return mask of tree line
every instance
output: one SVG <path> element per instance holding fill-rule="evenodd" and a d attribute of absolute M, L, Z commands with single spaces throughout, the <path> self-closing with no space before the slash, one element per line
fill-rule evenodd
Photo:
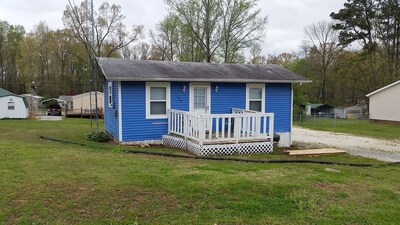
<path fill-rule="evenodd" d="M 64 11 L 63 17 L 64 29 L 50 30 L 45 22 L 41 22 L 28 34 L 22 26 L 8 24 L 6 21 L 0 21 L 0 86 L 16 93 L 30 93 L 32 80 L 36 82 L 37 94 L 47 97 L 56 97 L 62 94 L 75 94 L 92 90 L 94 85 L 90 72 L 94 69 L 93 61 L 94 57 L 118 57 L 143 60 L 161 60 L 227 63 L 278 64 L 313 80 L 312 84 L 295 85 L 295 102 L 300 105 L 306 102 L 319 102 L 334 105 L 352 104 L 366 101 L 365 94 L 392 82 L 400 79 L 400 7 L 397 0 L 348 0 L 338 12 L 332 12 L 330 21 L 317 21 L 304 28 L 304 39 L 299 51 L 266 56 L 262 55 L 261 44 L 266 35 L 268 19 L 257 6 L 257 0 L 164 0 L 168 13 L 146 37 L 143 25 L 125 26 L 120 6 L 104 2 L 95 10 L 92 18 L 90 11 L 90 1 L 86 0 L 76 5 L 69 2 Z M 101 78 L 98 84 L 101 90 Z"/>
<path fill-rule="evenodd" d="M 330 14 L 331 20 L 318 21 L 304 28 L 304 40 L 299 52 L 291 53 L 284 53 L 277 56 L 264 57 L 258 54 L 260 52 L 257 48 L 253 49 L 252 60 L 258 63 L 272 63 L 279 64 L 312 80 L 312 83 L 295 87 L 295 103 L 303 106 L 306 102 L 325 103 L 335 106 L 355 104 L 359 103 L 364 104 L 368 103 L 368 99 L 365 95 L 375 90 L 400 79 L 400 2 L 395 0 L 347 0 L 342 9 Z"/>
<path fill-rule="evenodd" d="M 86 0 L 77 5 L 68 0 L 62 19 L 64 25 L 63 29 L 51 30 L 43 20 L 31 32 L 26 33 L 23 27 L 11 25 L 4 21 L 0 22 L 0 86 L 16 93 L 30 93 L 33 81 L 37 87 L 36 94 L 48 97 L 56 97 L 62 94 L 74 94 L 92 90 L 96 84 L 101 89 L 101 78 L 94 84 L 91 74 L 94 67 L 94 57 L 118 57 L 147 60 L 169 60 L 192 61 L 221 62 L 244 62 L 244 55 L 243 50 L 256 43 L 260 43 L 265 35 L 267 20 L 267 16 L 262 16 L 256 0 L 165 0 L 165 4 L 169 7 L 169 13 L 157 26 L 156 31 L 150 31 L 149 39 L 145 39 L 144 27 L 140 25 L 134 25 L 129 28 L 124 23 L 125 16 L 121 13 L 121 6 L 104 2 L 91 14 L 90 0 Z"/>

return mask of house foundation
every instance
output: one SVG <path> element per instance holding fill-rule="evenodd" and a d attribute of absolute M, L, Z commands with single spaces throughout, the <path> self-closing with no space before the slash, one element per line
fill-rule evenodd
<path fill-rule="evenodd" d="M 164 146 L 172 148 L 176 148 L 186 150 L 194 154 L 202 156 L 217 155 L 223 155 L 246 154 L 254 154 L 271 153 L 273 150 L 273 141 L 258 141 L 254 142 L 232 143 L 206 144 L 200 144 L 196 143 L 189 139 L 185 139 L 181 137 L 177 137 L 172 135 L 163 135 L 162 141 Z"/>

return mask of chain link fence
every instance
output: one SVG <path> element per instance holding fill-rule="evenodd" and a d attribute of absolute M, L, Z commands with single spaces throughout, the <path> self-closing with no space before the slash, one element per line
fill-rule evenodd
<path fill-rule="evenodd" d="M 341 124 L 348 123 L 351 121 L 360 120 L 368 120 L 369 116 L 368 113 L 364 113 L 355 115 L 355 114 L 348 113 L 347 115 L 339 114 L 315 114 L 311 116 L 310 116 L 303 114 L 294 114 L 293 117 L 293 121 L 294 125 L 317 126 L 324 126 L 329 127 L 327 126 L 335 127 Z"/>

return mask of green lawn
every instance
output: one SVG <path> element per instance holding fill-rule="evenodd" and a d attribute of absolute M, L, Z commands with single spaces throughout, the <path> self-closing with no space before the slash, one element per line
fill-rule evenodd
<path fill-rule="evenodd" d="M 89 120 L 75 119 L 67 119 L 62 121 L 52 121 L 0 120 L 0 224 L 101 224 L 105 223 L 172 224 L 396 224 L 400 219 L 400 165 L 367 168 L 331 165 L 301 164 L 256 164 L 237 162 L 182 159 L 124 153 L 119 146 L 105 145 L 109 150 L 95 148 L 100 145 L 85 141 L 84 135 L 91 130 Z M 379 163 L 375 161 L 346 155 L 332 156 L 307 157 L 311 159 L 352 162 Z M 53 142 L 40 139 L 38 135 L 88 143 L 95 147 L 89 147 Z M 239 157 L 271 159 L 289 159 L 289 156 L 276 154 Z M 178 150 L 157 148 L 146 150 L 170 152 L 176 154 L 184 153 Z"/>
<path fill-rule="evenodd" d="M 302 122 L 298 121 L 294 121 L 294 125 L 297 125 L 306 128 L 317 130 L 337 132 L 374 137 L 378 138 L 393 139 L 400 139 L 400 125 L 387 124 L 377 123 L 371 123 L 367 120 L 358 120 L 336 119 L 336 122 L 332 119 L 324 118 L 319 118 L 305 117 Z"/>

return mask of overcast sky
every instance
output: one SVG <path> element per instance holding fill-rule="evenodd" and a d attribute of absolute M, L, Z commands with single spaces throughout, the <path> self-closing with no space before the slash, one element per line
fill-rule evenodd
<path fill-rule="evenodd" d="M 267 29 L 267 36 L 262 46 L 264 55 L 286 52 L 290 53 L 298 51 L 304 37 L 304 27 L 319 20 L 329 20 L 329 13 L 336 12 L 343 7 L 345 0 L 259 0 L 258 4 L 261 9 L 262 14 L 269 16 L 269 23 Z M 62 14 L 68 2 L 67 0 L 0 0 L 0 20 L 4 20 L 13 25 L 23 25 L 28 33 L 41 21 L 45 21 L 51 29 L 63 28 L 62 18 Z M 147 36 L 149 29 L 154 29 L 155 24 L 159 22 L 167 13 L 167 10 L 163 0 L 106 0 L 110 3 L 119 4 L 122 8 L 122 12 L 126 17 L 125 24 L 129 27 L 135 24 L 144 24 Z M 95 7 L 101 4 L 105 0 L 94 0 Z M 75 0 L 76 5 L 80 3 L 80 0 Z"/>

